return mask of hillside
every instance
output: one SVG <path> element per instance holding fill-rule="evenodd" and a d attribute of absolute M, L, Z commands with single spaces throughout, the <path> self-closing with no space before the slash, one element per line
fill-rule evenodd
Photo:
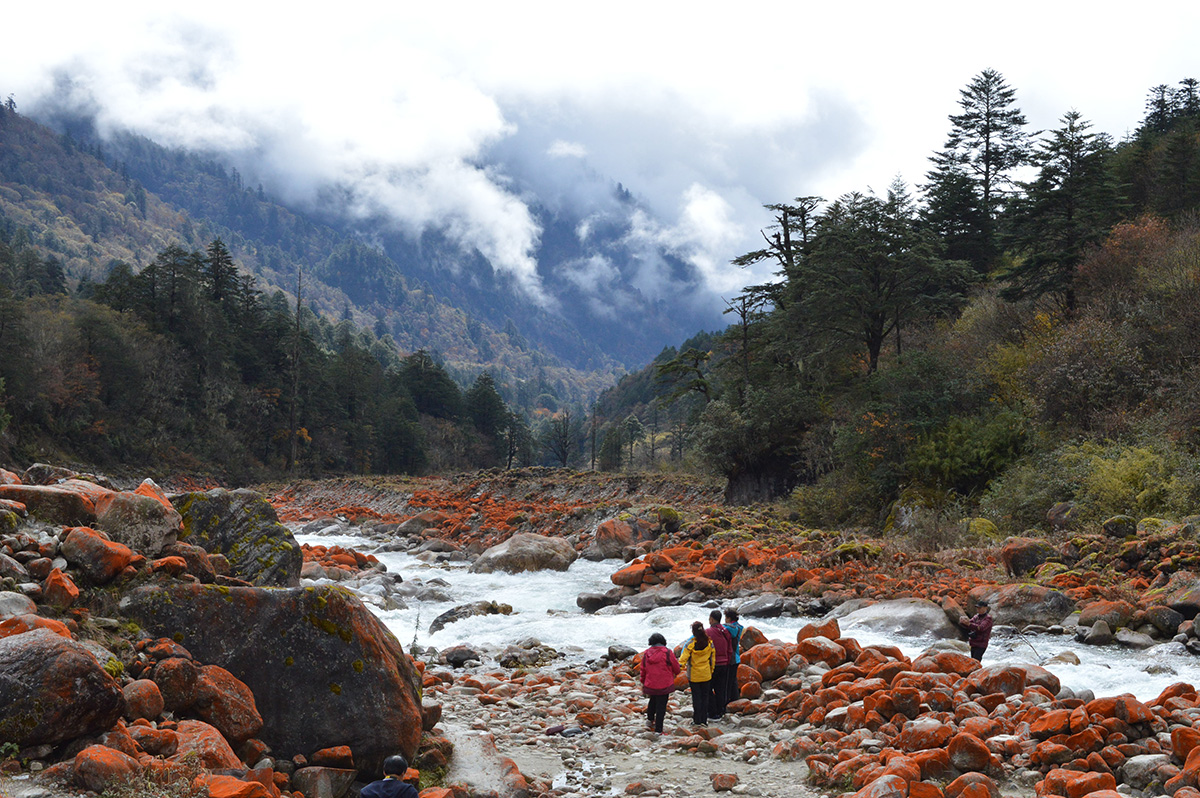
<path fill-rule="evenodd" d="M 339 230 L 312 216 L 290 210 L 242 184 L 238 172 L 193 154 L 168 151 L 144 139 L 125 135 L 105 144 L 67 133 L 59 134 L 8 108 L 0 121 L 0 216 L 25 231 L 23 242 L 60 263 L 69 286 L 103 280 L 114 261 L 126 263 L 138 270 L 169 245 L 200 249 L 216 237 L 224 240 L 238 264 L 256 278 L 260 291 L 295 296 L 298 270 L 303 272 L 303 299 L 316 311 L 335 319 L 350 319 L 380 337 L 389 336 L 401 353 L 425 349 L 437 354 L 464 386 L 487 368 L 507 399 L 528 408 L 542 392 L 576 402 L 598 391 L 619 369 L 618 361 L 556 320 L 512 308 L 512 319 L 497 311 L 486 318 L 452 303 L 457 297 L 441 295 L 417 273 L 410 277 L 388 255 L 347 230 Z"/>
<path fill-rule="evenodd" d="M 1146 116 L 1123 142 L 1097 132 L 1075 111 L 1065 113 L 1056 129 L 1030 136 L 1000 75 L 985 71 L 963 93 L 964 112 L 988 97 L 1010 115 L 990 131 L 1014 148 L 1004 156 L 1027 172 L 985 201 L 981 144 L 970 148 L 969 113 L 952 116 L 947 150 L 932 155 L 932 168 L 918 194 L 897 181 L 884 196 L 852 191 L 830 201 L 808 196 L 767 206 L 774 223 L 763 232 L 768 246 L 734 261 L 778 263 L 781 282 L 747 287 L 733 300 L 728 330 L 666 349 L 653 364 L 624 377 L 599 399 L 598 436 L 606 468 L 649 462 L 655 439 L 660 463 L 669 447 L 673 467 L 705 467 L 728 478 L 727 500 L 744 502 L 783 498 L 807 522 L 829 527 L 911 528 L 934 539 L 954 538 L 963 517 L 981 513 L 1011 534 L 1070 517 L 1096 523 L 1115 515 L 1185 517 L 1200 509 L 1200 443 L 1196 394 L 1200 288 L 1200 100 L 1194 79 L 1151 90 Z"/>

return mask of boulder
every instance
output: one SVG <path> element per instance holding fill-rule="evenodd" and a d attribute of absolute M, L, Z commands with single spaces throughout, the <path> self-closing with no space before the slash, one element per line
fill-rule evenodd
<path fill-rule="evenodd" d="M 0 595 L 0 619 L 20 615 L 37 613 L 37 604 L 21 593 L 10 591 L 2 591 Z"/>
<path fill-rule="evenodd" d="M 1000 552 L 1006 571 L 1013 576 L 1020 576 L 1034 570 L 1048 559 L 1056 554 L 1055 548 L 1049 541 L 1040 538 L 1022 537 L 1011 537 L 1005 540 Z"/>
<path fill-rule="evenodd" d="M 200 668 L 193 711 L 202 719 L 217 728 L 227 740 L 234 744 L 238 744 L 258 734 L 264 723 L 256 707 L 254 696 L 248 687 L 222 667 L 214 665 L 205 665 Z"/>
<path fill-rule="evenodd" d="M 139 679 L 126 684 L 122 689 L 125 701 L 124 717 L 130 721 L 140 719 L 155 720 L 161 715 L 165 708 L 164 699 L 158 686 L 152 679 Z"/>
<path fill-rule="evenodd" d="M 34 484 L 0 485 L 0 498 L 22 503 L 33 517 L 50 524 L 72 527 L 94 523 L 96 517 L 93 490 L 99 488 L 91 483 L 81 483 L 87 488 L 79 489 L 75 483 L 59 485 L 38 485 Z"/>
<path fill-rule="evenodd" d="M 89 734 L 96 734 L 110 728 L 122 716 L 125 701 L 120 687 L 82 644 L 45 629 L 38 629 L 26 633 L 0 639 L 0 740 L 15 742 L 22 747 L 44 744 L 55 744 Z"/>
<path fill-rule="evenodd" d="M 179 639 L 199 661 L 219 665 L 250 688 L 264 725 L 258 737 L 279 757 L 286 758 L 333 746 L 348 745 L 364 774 L 378 775 L 384 758 L 399 750 L 412 759 L 421 733 L 420 679 L 411 661 L 390 631 L 352 593 L 336 587 L 273 589 L 178 584 L 167 587 L 143 587 L 131 592 L 122 603 L 123 611 L 153 635 Z"/>
<path fill-rule="evenodd" d="M 497 603 L 493 601 L 479 601 L 468 604 L 457 606 L 439 615 L 431 624 L 429 630 L 430 635 L 435 634 L 449 624 L 471 617 L 482 615 L 492 615 L 499 614 L 508 615 L 512 613 L 511 605 Z"/>
<path fill-rule="evenodd" d="M 566 571 L 578 556 L 570 541 L 529 533 L 518 533 L 506 541 L 484 551 L 469 570 L 474 573 L 490 573 L 496 571 L 511 573 L 542 570 Z"/>
<path fill-rule="evenodd" d="M 93 792 L 100 793 L 110 788 L 119 789 L 123 787 L 127 788 L 133 780 L 141 774 L 142 768 L 135 758 L 112 748 L 102 745 L 92 745 L 75 755 L 74 768 L 77 783 Z"/>
<path fill-rule="evenodd" d="M 150 557 L 158 556 L 167 547 L 175 542 L 181 525 L 181 516 L 171 505 L 151 496 L 130 492 L 111 492 L 106 496 L 96 500 L 96 515 L 95 528 L 107 534 L 110 538 Z"/>
<path fill-rule="evenodd" d="M 843 630 L 852 637 L 855 628 L 906 637 L 942 639 L 960 639 L 963 635 L 961 629 L 949 621 L 942 607 L 931 601 L 913 598 L 882 601 L 856 609 L 840 617 L 839 621 Z"/>
<path fill-rule="evenodd" d="M 626 547 L 631 545 L 634 541 L 634 531 L 631 525 L 620 519 L 610 519 L 598 524 L 593 543 L 593 548 L 599 559 L 619 558 Z"/>
<path fill-rule="evenodd" d="M 301 549 L 288 529 L 279 523 L 275 509 L 262 495 L 247 489 L 232 490 L 217 489 L 209 491 L 178 494 L 171 499 L 182 518 L 181 541 L 202 547 L 210 554 L 220 554 L 228 560 L 232 577 L 260 586 L 298 586 L 303 557 Z"/>
<path fill-rule="evenodd" d="M 586 613 L 591 614 L 596 612 L 600 609 L 617 604 L 621 598 L 619 591 L 615 590 L 602 593 L 596 592 L 585 592 L 578 595 L 576 601 L 577 606 Z"/>
<path fill-rule="evenodd" d="M 196 758 L 203 767 L 211 769 L 236 768 L 243 767 L 242 763 L 218 729 L 211 725 L 200 720 L 189 719 L 179 721 L 175 730 L 177 737 L 177 751 L 174 759 Z"/>
<path fill-rule="evenodd" d="M 342 798 L 347 794 L 357 775 L 357 771 L 344 769 L 314 766 L 301 768 L 293 773 L 291 779 L 292 790 L 312 798 Z"/>
<path fill-rule="evenodd" d="M 1181 570 L 1171 574 L 1166 585 L 1149 592 L 1148 597 L 1154 600 L 1156 604 L 1163 604 L 1179 613 L 1186 619 L 1195 619 L 1200 611 L 1200 575 L 1192 571 Z"/>
<path fill-rule="evenodd" d="M 1110 518 L 1103 522 L 1102 529 L 1107 536 L 1115 538 L 1126 538 L 1135 534 L 1137 530 L 1137 523 L 1133 518 L 1127 515 L 1118 515 Z"/>
<path fill-rule="evenodd" d="M 750 617 L 765 617 L 772 618 L 781 616 L 789 606 L 787 599 L 775 593 L 764 593 L 739 604 L 737 610 L 741 616 Z M 794 606 L 794 601 L 791 606 Z"/>
<path fill-rule="evenodd" d="M 131 549 L 123 544 L 109 540 L 105 535 L 88 527 L 75 527 L 68 532 L 61 546 L 61 553 L 64 558 L 86 576 L 89 581 L 97 585 L 104 585 L 111 581 L 131 563 L 135 554 Z"/>
<path fill-rule="evenodd" d="M 1116 629 L 1128 625 L 1136 609 L 1130 602 L 1120 601 L 1099 600 L 1089 603 L 1082 609 L 1078 622 L 1078 626 L 1091 626 L 1098 620 L 1104 620 L 1110 629 Z"/>
<path fill-rule="evenodd" d="M 1047 626 L 1060 624 L 1066 616 L 1075 610 L 1075 603 L 1060 591 L 1034 584 L 1013 584 L 999 587 L 978 587 L 971 590 L 968 597 L 972 602 L 984 597 L 990 601 L 990 609 L 996 625 L 1008 625 L 1021 627 L 1032 624 Z"/>

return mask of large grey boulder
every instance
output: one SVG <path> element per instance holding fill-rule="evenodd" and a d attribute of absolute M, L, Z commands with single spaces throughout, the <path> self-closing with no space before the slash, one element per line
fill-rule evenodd
<path fill-rule="evenodd" d="M 271 589 L 176 583 L 168 587 L 149 586 L 133 590 L 121 603 L 122 611 L 152 635 L 177 640 L 199 661 L 221 666 L 251 689 L 263 726 L 258 736 L 281 759 L 345 744 L 351 748 L 356 765 L 367 775 L 378 775 L 385 757 L 400 750 L 410 758 L 415 754 L 422 728 L 418 673 L 394 635 L 350 592 L 337 587 Z"/>
<path fill-rule="evenodd" d="M 85 735 L 97 734 L 112 727 L 124 712 L 125 704 L 122 690 L 91 653 L 79 643 L 47 629 L 37 629 L 0 639 L 0 741 L 13 742 L 22 748 L 45 744 L 53 745 Z"/>
<path fill-rule="evenodd" d="M 848 636 L 853 636 L 852 630 L 859 629 L 904 637 L 942 639 L 957 639 L 962 637 L 962 630 L 950 622 L 941 606 L 925 599 L 908 598 L 876 602 L 853 610 L 838 617 L 839 628 Z"/>
<path fill-rule="evenodd" d="M 572 544 L 565 539 L 548 537 L 531 533 L 518 533 L 505 541 L 484 551 L 470 568 L 473 573 L 491 573 L 497 571 L 512 573 L 542 570 L 567 571 L 578 556 Z"/>
<path fill-rule="evenodd" d="M 0 595 L 0 619 L 27 614 L 37 614 L 37 605 L 33 600 L 21 593 L 10 591 L 2 591 Z"/>
<path fill-rule="evenodd" d="M 301 548 L 290 531 L 279 522 L 275 509 L 262 495 L 247 489 L 232 490 L 216 489 L 210 491 L 179 494 L 170 499 L 182 518 L 182 529 L 178 539 L 201 547 L 211 554 L 221 554 L 229 561 L 231 576 L 259 586 L 298 586 L 303 558 Z"/>

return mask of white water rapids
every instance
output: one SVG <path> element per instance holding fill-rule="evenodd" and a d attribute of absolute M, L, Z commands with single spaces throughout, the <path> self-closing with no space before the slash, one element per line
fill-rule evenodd
<path fill-rule="evenodd" d="M 449 601 L 422 602 L 406 597 L 408 609 L 384 611 L 371 607 L 407 649 L 411 644 L 442 649 L 461 643 L 498 649 L 533 637 L 565 655 L 564 664 L 584 662 L 605 655 L 610 645 L 620 644 L 643 650 L 652 632 L 662 632 L 671 646 L 686 640 L 692 620 L 706 621 L 714 602 L 656 609 L 647 613 L 590 616 L 579 609 L 575 599 L 582 592 L 603 592 L 613 587 L 610 576 L 624 564 L 619 561 L 576 561 L 567 572 L 544 571 L 513 575 L 504 573 L 470 574 L 466 562 L 432 566 L 401 552 L 383 552 L 374 554 L 391 572 L 400 574 L 405 581 L 442 579 Z M 1151 700 L 1173 682 L 1200 683 L 1200 658 L 1188 653 L 1182 645 L 1170 642 L 1141 651 L 1110 646 L 1096 647 L 1076 642 L 1071 635 L 1019 635 L 997 626 L 983 664 L 1020 663 L 1043 664 L 1073 690 L 1091 689 L 1096 696 L 1130 693 L 1141 700 Z M 454 622 L 432 636 L 428 630 L 434 618 L 456 606 L 482 600 L 512 605 L 512 615 L 477 616 Z M 866 644 L 894 644 L 910 657 L 920 654 L 933 640 L 882 634 L 842 623 L 842 634 Z M 797 630 L 817 618 L 763 618 L 743 616 L 742 624 L 758 628 L 770 639 L 794 642 Z M 370 553 L 377 545 L 371 540 L 348 535 L 296 535 L 298 542 L 325 546 L 338 545 Z M 1077 654 L 1080 665 L 1046 661 L 1065 650 Z"/>

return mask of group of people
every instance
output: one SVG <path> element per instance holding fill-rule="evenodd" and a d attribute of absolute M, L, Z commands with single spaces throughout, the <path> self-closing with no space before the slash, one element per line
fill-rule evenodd
<path fill-rule="evenodd" d="M 643 694 L 648 697 L 647 714 L 647 728 L 662 734 L 669 695 L 674 691 L 675 677 L 686 668 L 692 701 L 693 725 L 706 726 L 710 720 L 720 720 L 724 715 L 727 703 L 740 695 L 737 683 L 737 671 L 740 660 L 740 643 L 743 630 L 737 610 L 725 609 L 723 625 L 721 610 L 712 610 L 707 628 L 698 620 L 691 625 L 692 634 L 677 657 L 661 633 L 651 634 L 648 647 L 642 654 L 640 672 Z M 972 657 L 980 661 L 989 643 L 993 623 L 987 600 L 978 600 L 976 616 L 960 619 L 960 625 L 966 629 Z"/>
<path fill-rule="evenodd" d="M 725 609 L 723 625 L 721 610 L 711 611 L 708 628 L 698 621 L 691 625 L 692 634 L 677 657 L 672 649 L 667 647 L 665 637 L 658 632 L 650 636 L 648 649 L 643 652 L 640 670 L 643 693 L 648 697 L 647 728 L 662 734 L 669 694 L 673 693 L 675 677 L 686 668 L 692 700 L 693 724 L 705 727 L 710 720 L 720 720 L 724 715 L 727 702 L 740 694 L 737 685 L 737 668 L 740 661 L 740 641 L 744 630 L 736 610 Z"/>

